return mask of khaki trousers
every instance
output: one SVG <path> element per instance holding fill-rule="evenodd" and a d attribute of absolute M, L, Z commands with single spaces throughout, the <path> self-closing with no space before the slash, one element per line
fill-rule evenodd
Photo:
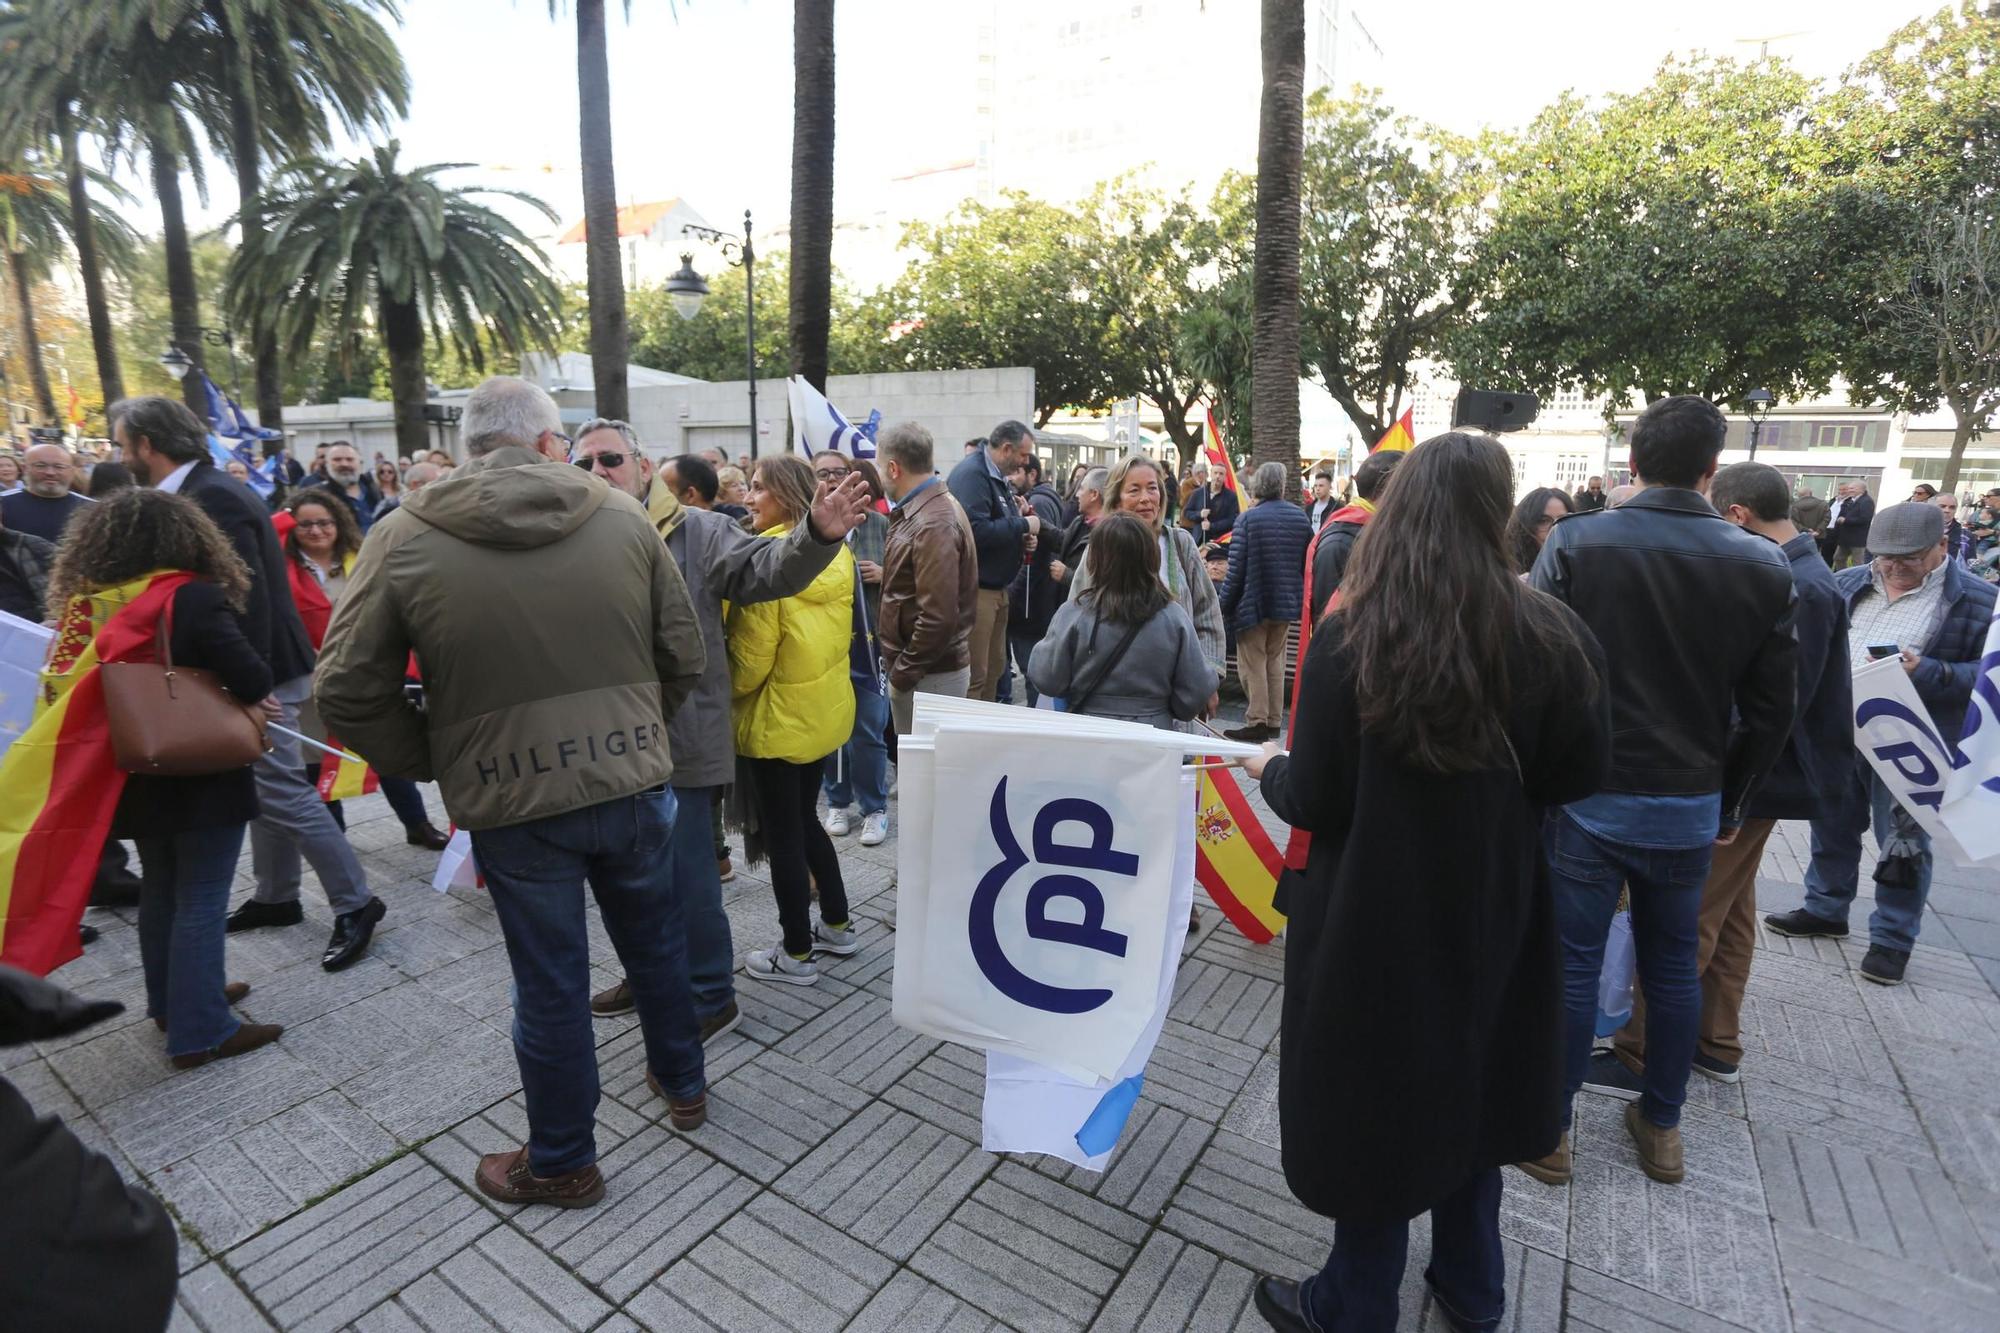
<path fill-rule="evenodd" d="M 966 667 L 952 671 L 923 676 L 908 692 L 891 685 L 888 692 L 894 729 L 899 736 L 911 734 L 915 694 L 924 693 L 962 698 L 967 697 L 969 673 Z"/>
<path fill-rule="evenodd" d="M 999 681 L 1007 669 L 1007 626 L 1009 611 L 1009 598 L 1006 588 L 989 589 L 981 587 L 977 590 L 975 624 L 970 643 L 970 684 L 967 697 L 990 702 L 995 699 Z"/>
<path fill-rule="evenodd" d="M 1236 639 L 1238 673 L 1248 697 L 1246 724 L 1277 728 L 1282 726 L 1286 639 L 1289 623 L 1281 621 L 1263 621 L 1247 630 L 1239 631 Z"/>
<path fill-rule="evenodd" d="M 1699 911 L 1696 967 L 1703 996 L 1697 1050 L 1713 1059 L 1733 1065 L 1741 1062 L 1740 1011 L 1755 949 L 1757 926 L 1755 879 L 1766 843 L 1775 827 L 1775 819 L 1749 819 L 1731 844 L 1715 848 Z M 1632 1017 L 1614 1038 L 1614 1047 L 1629 1065 L 1644 1066 L 1644 997 L 1635 993 Z"/>

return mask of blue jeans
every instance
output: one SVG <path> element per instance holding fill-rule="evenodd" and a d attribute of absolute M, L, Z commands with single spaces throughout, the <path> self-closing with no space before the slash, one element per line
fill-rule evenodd
<path fill-rule="evenodd" d="M 1505 1310 L 1505 1265 L 1497 1219 L 1503 1184 L 1499 1168 L 1486 1168 L 1431 1209 L 1431 1261 L 1424 1276 L 1437 1300 L 1451 1310 L 1463 1328 L 1497 1329 Z M 1339 1220 L 1331 1253 L 1323 1269 L 1303 1283 L 1300 1301 L 1310 1321 L 1323 1333 L 1395 1333 L 1399 1311 L 1399 1291 L 1407 1258 L 1408 1221 L 1362 1224 Z"/>
<path fill-rule="evenodd" d="M 1595 837 L 1564 812 L 1552 814 L 1545 835 L 1558 930 L 1563 949 L 1566 1020 L 1564 1118 L 1569 1125 L 1572 1100 L 1584 1081 L 1594 1037 L 1598 984 L 1608 934 L 1622 885 L 1629 885 L 1638 976 L 1646 1007 L 1644 1090 L 1640 1102 L 1641 1114 L 1660 1128 L 1677 1127 L 1695 1052 L 1700 1018 L 1700 989 L 1697 965 L 1699 907 L 1713 852 L 1712 844 L 1686 849 L 1652 849 L 1608 842 Z"/>
<path fill-rule="evenodd" d="M 1805 909 L 1816 917 L 1845 924 L 1857 890 L 1864 821 L 1869 821 L 1878 843 L 1891 835 L 1893 799 L 1862 756 L 1856 755 L 1854 769 L 1832 794 L 1832 808 L 1822 817 L 1811 821 L 1811 860 L 1805 875 Z M 1917 859 L 1916 885 L 1876 884 L 1876 907 L 1870 918 L 1871 943 L 1906 952 L 1912 949 L 1919 933 L 1931 881 L 1934 860 L 1928 835 L 1918 832 L 1916 838 L 1923 850 Z"/>
<path fill-rule="evenodd" d="M 722 788 L 673 787 L 679 810 L 669 844 L 673 888 L 681 903 L 687 946 L 687 968 L 694 1010 L 703 1021 L 726 1009 L 734 1000 L 733 978 L 734 958 L 730 924 L 722 904 L 722 887 L 714 848 L 711 813 Z"/>
<path fill-rule="evenodd" d="M 856 704 L 855 724 L 850 740 L 825 760 L 825 789 L 830 809 L 842 809 L 854 803 L 857 792 L 863 816 L 887 810 L 888 758 L 886 735 L 891 718 L 888 698 L 857 684 L 854 689 Z"/>
<path fill-rule="evenodd" d="M 167 1054 L 179 1055 L 210 1051 L 234 1034 L 240 1025 L 224 998 L 225 923 L 231 888 L 247 825 L 238 823 L 184 830 L 172 836 L 134 839 L 141 859 L 141 890 L 138 929 L 149 1016 L 167 1020 Z"/>
<path fill-rule="evenodd" d="M 692 1098 L 705 1087 L 702 1048 L 689 990 L 682 911 L 667 854 L 676 812 L 675 796 L 664 787 L 516 825 L 471 833 L 474 851 L 499 917 L 514 977 L 514 1041 L 530 1125 L 529 1160 L 535 1174 L 546 1177 L 581 1169 L 596 1161 L 593 1126 L 600 1088 L 590 998 L 589 944 L 582 891 L 587 877 L 633 991 L 649 1068 L 670 1097 Z"/>

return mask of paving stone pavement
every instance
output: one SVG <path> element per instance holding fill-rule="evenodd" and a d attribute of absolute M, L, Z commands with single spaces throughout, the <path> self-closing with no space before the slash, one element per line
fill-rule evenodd
<path fill-rule="evenodd" d="M 144 1014 L 132 913 L 92 912 L 105 938 L 58 977 L 86 994 L 124 999 L 128 1012 L 84 1036 L 0 1055 L 0 1072 L 168 1202 L 185 1237 L 175 1329 L 844 1330 L 854 1332 L 1260 1330 L 1250 1285 L 1260 1270 L 1303 1274 L 1324 1258 L 1332 1227 L 1293 1202 L 1283 1183 L 1276 1098 L 1283 945 L 1254 946 L 1210 912 L 1189 948 L 1144 1096 L 1106 1172 L 980 1150 L 981 1056 L 897 1029 L 890 1017 L 895 846 L 839 845 L 865 944 L 809 991 L 739 979 L 742 1028 L 710 1045 L 711 1119 L 700 1131 L 675 1134 L 646 1084 L 633 1020 L 600 1022 L 598 1142 L 608 1198 L 594 1211 L 499 1207 L 470 1187 L 477 1155 L 523 1142 L 527 1121 L 511 1050 L 509 969 L 494 913 L 480 892 L 432 893 L 429 855 L 407 847 L 378 797 L 350 803 L 353 837 L 390 912 L 366 961 L 333 977 L 316 967 L 328 909 L 309 880 L 305 926 L 229 938 L 230 975 L 253 984 L 243 1014 L 288 1025 L 284 1040 L 249 1057 L 175 1074 Z M 1614 1102 L 1586 1095 L 1578 1106 L 1578 1175 L 1562 1190 L 1508 1172 L 1503 1215 L 1511 1331 L 2000 1330 L 2000 877 L 1942 866 L 1907 986 L 1885 991 L 1858 980 L 1863 934 L 1843 944 L 1763 937 L 1745 1009 L 1745 1077 L 1735 1088 L 1695 1079 L 1685 1119 L 1689 1180 L 1668 1188 L 1642 1176 Z M 1766 911 L 1797 905 L 1810 848 L 1802 825 L 1773 836 L 1757 890 Z M 739 951 L 768 944 L 776 929 L 767 880 L 741 862 L 726 897 Z M 1402 1328 L 1445 1329 L 1421 1282 L 1429 1226 L 1413 1223 Z M 592 909 L 598 981 L 616 973 Z"/>

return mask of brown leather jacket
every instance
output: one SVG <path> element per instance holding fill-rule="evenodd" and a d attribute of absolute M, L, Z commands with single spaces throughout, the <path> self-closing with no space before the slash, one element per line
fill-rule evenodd
<path fill-rule="evenodd" d="M 969 666 L 969 640 L 976 614 L 978 568 L 973 533 L 964 511 L 940 478 L 893 511 L 882 559 L 879 643 L 884 668 L 892 687 L 909 691 L 925 675 L 958 670 Z"/>

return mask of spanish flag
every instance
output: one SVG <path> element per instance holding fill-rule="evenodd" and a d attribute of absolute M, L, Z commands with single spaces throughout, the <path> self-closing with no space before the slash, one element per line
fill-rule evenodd
<path fill-rule="evenodd" d="M 1218 484 L 1227 490 L 1241 494 L 1233 465 L 1223 445 L 1211 412 L 1205 411 L 1205 430 L 1203 440 L 1204 454 L 1212 472 L 1218 479 Z"/>
<path fill-rule="evenodd" d="M 1369 452 L 1396 451 L 1407 451 L 1413 448 L 1415 444 L 1413 424 L 1413 408 L 1405 410 L 1402 415 Z"/>
<path fill-rule="evenodd" d="M 73 598 L 62 614 L 32 722 L 0 759 L 0 961 L 42 976 L 80 955 L 78 927 L 126 776 L 114 762 L 99 663 L 153 660 L 156 623 L 176 590 L 194 577 L 182 571 L 157 571 L 118 586 Z"/>
<path fill-rule="evenodd" d="M 330 748 L 342 751 L 341 757 L 323 756 L 318 783 L 318 792 L 324 801 L 331 802 L 355 798 L 377 791 L 379 783 L 378 776 L 372 766 L 345 757 L 345 749 L 337 739 L 330 734 L 324 740 Z"/>
<path fill-rule="evenodd" d="M 1284 865 L 1276 846 L 1255 815 L 1230 769 L 1205 767 L 1199 773 L 1196 825 L 1196 877 L 1220 910 L 1242 933 L 1255 943 L 1269 943 L 1285 923 L 1285 917 L 1273 906 L 1278 876 Z"/>

